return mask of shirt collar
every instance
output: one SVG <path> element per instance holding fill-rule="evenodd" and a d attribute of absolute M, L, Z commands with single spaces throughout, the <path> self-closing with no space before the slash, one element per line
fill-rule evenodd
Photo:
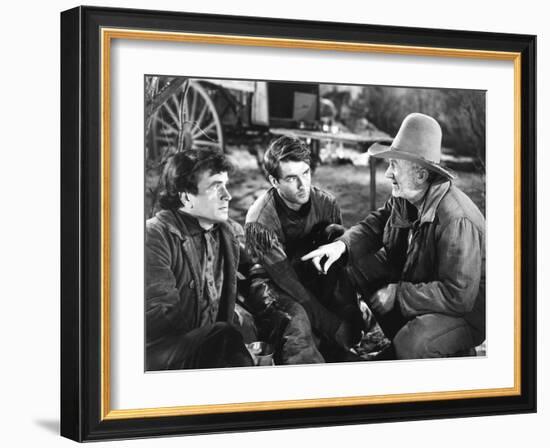
<path fill-rule="evenodd" d="M 443 181 L 435 182 L 431 184 L 424 200 L 422 211 L 420 218 L 420 223 L 429 222 L 433 222 L 435 218 L 437 209 L 441 201 L 446 194 L 450 190 L 451 182 L 447 180 Z"/>
<path fill-rule="evenodd" d="M 181 210 L 177 210 L 177 214 L 182 220 L 187 228 L 188 231 L 191 236 L 195 236 L 200 234 L 211 233 L 215 231 L 219 227 L 219 223 L 215 223 L 211 228 L 207 230 L 202 227 L 197 219 L 193 216 Z"/>
<path fill-rule="evenodd" d="M 421 214 L 419 218 L 420 224 L 434 221 L 439 204 L 450 188 L 451 182 L 447 180 L 436 182 L 431 184 L 424 198 L 421 210 Z M 390 224 L 393 227 L 408 228 L 414 223 L 411 220 L 407 207 L 410 206 L 406 200 L 395 200 L 390 219 Z"/>
<path fill-rule="evenodd" d="M 277 209 L 284 212 L 289 216 L 293 216 L 304 217 L 308 215 L 311 208 L 311 192 L 310 194 L 310 198 L 308 202 L 300 207 L 298 210 L 294 210 L 287 206 L 287 205 L 284 201 L 280 196 L 277 190 L 275 188 L 274 193 L 274 197 Z"/>

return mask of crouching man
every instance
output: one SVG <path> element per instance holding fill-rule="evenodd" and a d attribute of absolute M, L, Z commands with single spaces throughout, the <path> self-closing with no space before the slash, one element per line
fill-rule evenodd
<path fill-rule="evenodd" d="M 248 304 L 255 314 L 260 327 L 268 327 L 277 348 L 276 359 L 278 363 L 289 364 L 320 363 L 326 360 L 315 342 L 321 340 L 330 351 L 347 353 L 347 349 L 360 339 L 363 322 L 354 292 L 342 270 L 336 269 L 328 277 L 320 276 L 310 264 L 301 262 L 300 257 L 319 244 L 331 241 L 343 233 L 340 209 L 331 195 L 311 185 L 310 154 L 308 147 L 296 138 L 284 136 L 272 141 L 265 154 L 265 165 L 272 187 L 251 206 L 246 217 L 245 232 L 246 247 L 253 264 L 250 273 L 251 284 Z M 289 320 L 287 327 L 280 324 L 285 321 L 280 315 L 286 315 Z"/>
<path fill-rule="evenodd" d="M 145 262 L 146 320 L 146 370 L 210 368 L 254 365 L 244 344 L 241 334 L 233 325 L 235 303 L 237 292 L 237 269 L 239 258 L 239 245 L 236 234 L 236 224 L 228 220 L 228 210 L 231 197 L 227 189 L 228 175 L 232 167 L 223 154 L 213 149 L 181 151 L 169 159 L 162 175 L 163 191 L 160 197 L 161 211 L 146 222 Z"/>
<path fill-rule="evenodd" d="M 415 113 L 406 117 L 390 148 L 376 144 L 368 150 L 371 156 L 387 159 L 390 163 L 385 175 L 391 183 L 392 194 L 383 207 L 367 216 L 365 220 L 350 228 L 338 241 L 325 245 L 303 257 L 303 261 L 311 259 L 320 272 L 326 273 L 334 262 L 346 253 L 352 276 L 387 336 L 393 341 L 393 354 L 387 357 L 402 359 L 456 356 L 474 353 L 473 348 L 485 339 L 485 218 L 471 199 L 452 183 L 453 176 L 440 165 L 442 132 L 436 120 L 426 115 Z"/>

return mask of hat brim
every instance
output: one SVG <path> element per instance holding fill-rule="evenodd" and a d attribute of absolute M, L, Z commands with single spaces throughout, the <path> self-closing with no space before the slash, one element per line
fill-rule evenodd
<path fill-rule="evenodd" d="M 416 163 L 425 168 L 441 175 L 450 180 L 456 178 L 453 174 L 438 164 L 429 161 L 423 158 L 407 152 L 395 149 L 394 147 L 375 142 L 372 146 L 370 146 L 367 152 L 372 157 L 387 159 L 396 159 L 407 160 Z"/>

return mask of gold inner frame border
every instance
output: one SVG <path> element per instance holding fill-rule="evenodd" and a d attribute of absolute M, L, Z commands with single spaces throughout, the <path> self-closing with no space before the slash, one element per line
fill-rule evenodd
<path fill-rule="evenodd" d="M 394 403 L 513 396 L 521 395 L 521 175 L 521 53 L 449 48 L 410 46 L 298 39 L 269 38 L 245 36 L 149 31 L 135 29 L 101 28 L 101 50 L 101 217 L 101 330 L 100 342 L 101 364 L 100 380 L 101 392 L 100 420 L 110 420 L 246 412 Z M 236 403 L 127 409 L 111 409 L 110 326 L 110 132 L 110 52 L 112 39 L 120 39 L 266 47 L 391 54 L 513 61 L 514 65 L 514 386 L 506 388 L 414 393 L 327 398 Z"/>

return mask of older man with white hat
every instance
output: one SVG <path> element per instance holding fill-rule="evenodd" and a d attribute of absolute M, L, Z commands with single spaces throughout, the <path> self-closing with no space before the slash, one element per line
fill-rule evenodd
<path fill-rule="evenodd" d="M 326 273 L 332 264 L 343 255 L 347 255 L 349 273 L 386 334 L 392 341 L 392 357 L 403 359 L 455 356 L 475 353 L 473 348 L 485 340 L 485 219 L 473 201 L 453 184 L 453 175 L 440 165 L 442 132 L 437 120 L 424 114 L 414 113 L 406 117 L 390 147 L 376 144 L 369 149 L 370 156 L 387 159 L 390 163 L 385 174 L 392 184 L 392 195 L 382 207 L 348 230 L 338 241 L 320 247 L 304 256 L 301 260 L 311 260 L 320 272 Z"/>

